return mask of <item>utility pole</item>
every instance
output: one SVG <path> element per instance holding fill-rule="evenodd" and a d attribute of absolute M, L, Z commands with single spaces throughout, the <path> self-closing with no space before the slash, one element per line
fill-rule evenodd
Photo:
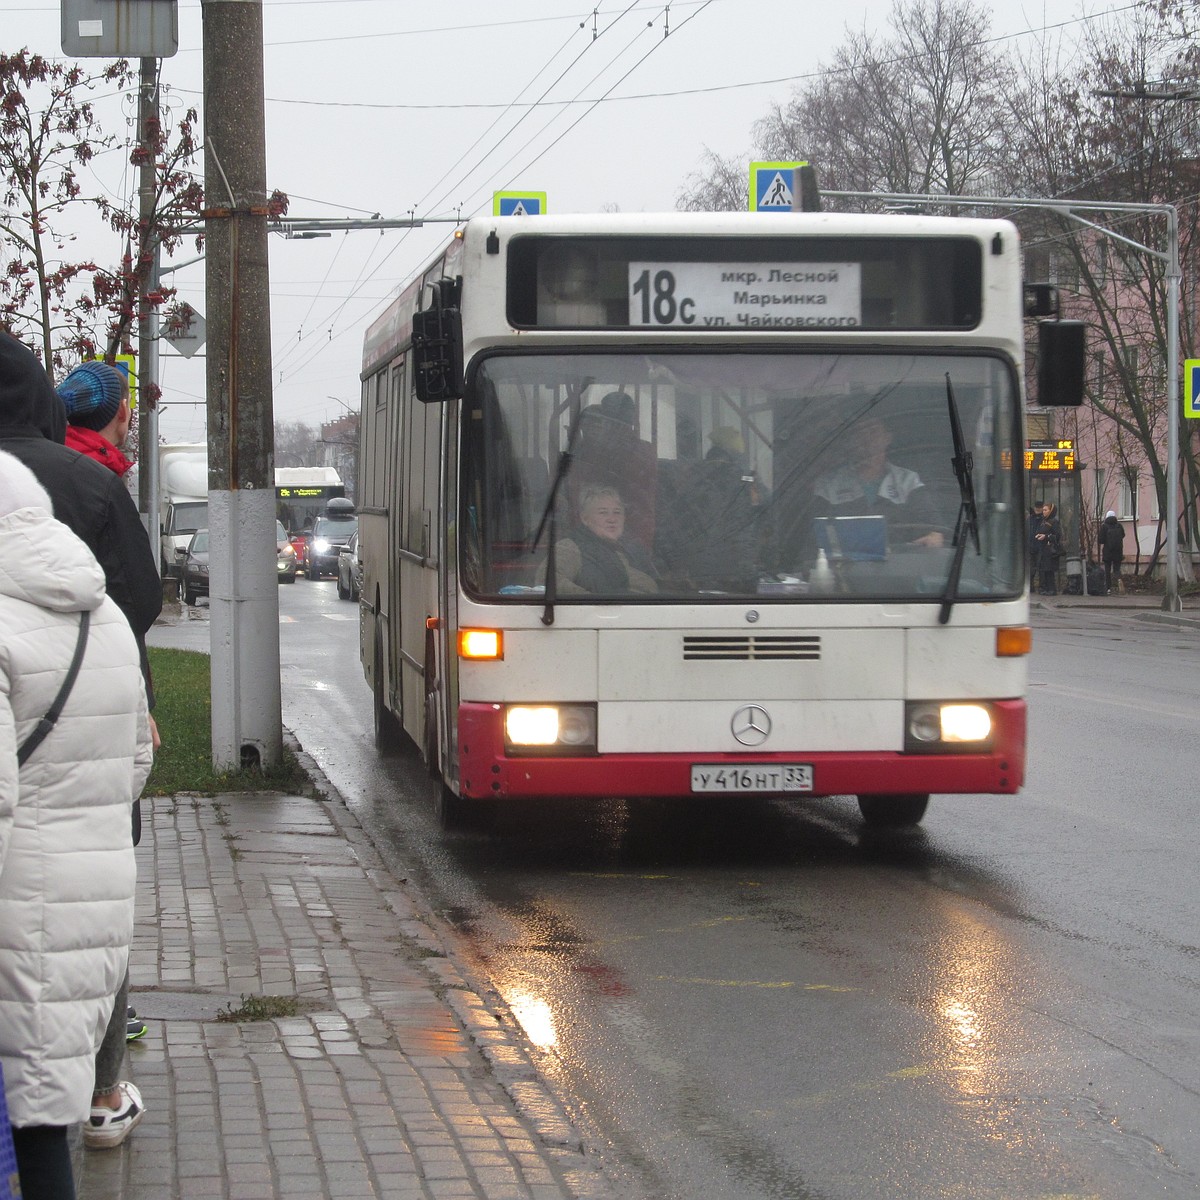
<path fill-rule="evenodd" d="M 266 182 L 261 0 L 202 0 L 207 340 L 206 378 L 208 413 L 212 755 L 217 770 L 275 766 L 282 760 L 282 731 L 279 655 L 278 592 L 275 563 L 275 512 Z"/>
<path fill-rule="evenodd" d="M 143 515 L 152 547 L 159 545 L 158 416 L 157 412 L 158 346 L 156 310 L 147 297 L 158 289 L 160 248 L 155 219 L 157 179 L 157 137 L 159 117 L 159 97 L 156 58 L 141 57 L 140 68 L 138 126 L 142 155 L 139 171 L 139 254 L 150 257 L 148 272 L 143 278 L 138 270 L 136 277 L 142 280 L 138 295 L 138 355 L 137 359 L 139 459 L 144 469 L 139 469 L 139 510 Z M 156 551 L 154 558 L 157 566 L 161 557 Z"/>

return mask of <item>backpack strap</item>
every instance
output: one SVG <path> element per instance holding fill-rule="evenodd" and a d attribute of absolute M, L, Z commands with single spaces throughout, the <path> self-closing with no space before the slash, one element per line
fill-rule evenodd
<path fill-rule="evenodd" d="M 90 622 L 90 612 L 85 610 L 80 613 L 80 626 L 72 660 L 70 664 L 65 678 L 55 698 L 46 713 L 18 750 L 17 758 L 18 766 L 23 765 L 49 733 L 59 718 L 79 672 L 85 650 Z"/>

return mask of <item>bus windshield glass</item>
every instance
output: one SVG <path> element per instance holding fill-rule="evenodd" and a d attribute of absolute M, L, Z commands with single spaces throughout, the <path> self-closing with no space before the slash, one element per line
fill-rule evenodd
<path fill-rule="evenodd" d="M 541 603 L 549 582 L 554 603 L 709 601 L 804 602 L 937 601 L 950 590 L 962 602 L 1020 595 L 1025 521 L 1019 486 L 1019 394 L 1011 368 L 1000 355 L 939 352 L 689 352 L 587 353 L 496 354 L 477 364 L 464 399 L 460 540 L 462 582 L 470 595 L 514 603 Z M 952 411 L 963 435 L 956 455 Z"/>

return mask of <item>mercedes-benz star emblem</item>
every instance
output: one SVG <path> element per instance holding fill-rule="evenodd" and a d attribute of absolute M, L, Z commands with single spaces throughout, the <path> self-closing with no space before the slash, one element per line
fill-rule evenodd
<path fill-rule="evenodd" d="M 742 745 L 749 747 L 761 746 L 768 738 L 772 728 L 770 716 L 763 707 L 753 704 L 741 706 L 735 712 L 731 720 L 731 730 L 735 739 Z"/>

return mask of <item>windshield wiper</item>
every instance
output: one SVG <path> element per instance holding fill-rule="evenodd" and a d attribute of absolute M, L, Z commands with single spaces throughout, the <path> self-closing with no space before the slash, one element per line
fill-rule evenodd
<path fill-rule="evenodd" d="M 943 596 L 939 616 L 939 624 L 948 623 L 961 574 L 968 538 L 973 541 L 976 553 L 981 554 L 976 499 L 973 482 L 973 454 L 967 450 L 962 430 L 960 415 L 949 371 L 946 375 L 947 398 L 954 453 L 951 464 L 960 488 L 960 505 L 955 527 L 954 538 L 955 551 Z"/>
<path fill-rule="evenodd" d="M 556 599 L 556 554 L 557 496 L 573 462 L 573 451 L 582 423 L 582 408 L 579 408 L 569 430 L 567 446 L 560 454 L 545 506 L 530 545 L 530 554 L 536 553 L 544 531 L 549 530 L 547 545 L 546 576 L 544 591 L 545 603 L 541 621 L 548 626 L 554 623 L 554 607 Z"/>

